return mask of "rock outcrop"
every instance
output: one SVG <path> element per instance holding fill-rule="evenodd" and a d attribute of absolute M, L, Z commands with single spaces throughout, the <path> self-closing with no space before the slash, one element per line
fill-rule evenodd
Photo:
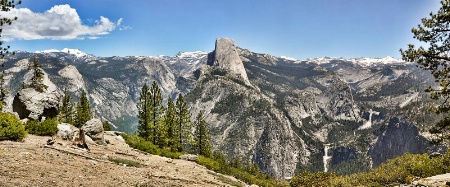
<path fill-rule="evenodd" d="M 30 118 L 36 120 L 42 119 L 43 117 L 48 118 L 52 118 L 57 116 L 59 109 L 60 102 L 62 97 L 59 93 L 55 92 L 47 93 L 42 93 L 30 88 L 20 90 L 14 98 L 13 103 L 13 111 L 18 113 L 20 119 Z"/>
<path fill-rule="evenodd" d="M 91 138 L 94 142 L 101 145 L 105 145 L 106 143 L 104 137 L 104 131 L 102 123 L 100 120 L 101 119 L 92 119 L 86 122 L 86 124 L 81 128 L 83 129 L 85 134 Z"/>
<path fill-rule="evenodd" d="M 240 78 L 246 83 L 244 84 L 250 85 L 250 81 L 248 79 L 247 74 L 242 61 L 239 55 L 236 47 L 232 39 L 228 38 L 217 38 L 215 45 L 215 49 L 212 53 L 208 54 L 208 65 L 218 67 L 223 70 L 227 70 Z"/>
<path fill-rule="evenodd" d="M 79 129 L 72 125 L 67 123 L 61 123 L 63 124 L 58 124 L 57 127 L 58 131 L 57 132 L 57 136 L 64 140 L 66 140 L 73 141 L 78 134 L 79 133 Z"/>

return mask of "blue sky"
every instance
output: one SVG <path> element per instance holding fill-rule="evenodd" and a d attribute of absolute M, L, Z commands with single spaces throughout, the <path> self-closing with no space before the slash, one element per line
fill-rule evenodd
<path fill-rule="evenodd" d="M 174 55 L 180 51 L 213 51 L 215 38 L 226 37 L 232 38 L 238 46 L 260 53 L 266 53 L 277 56 L 285 56 L 301 59 L 312 57 L 382 57 L 387 56 L 400 57 L 398 50 L 406 47 L 408 43 L 415 43 L 410 29 L 420 23 L 420 19 L 427 16 L 431 11 L 436 12 L 440 5 L 438 0 L 270 0 L 222 0 L 218 1 L 202 0 L 126 0 L 23 0 L 22 4 L 10 15 L 18 15 L 19 20 L 9 27 L 4 27 L 4 32 L 1 39 L 6 40 L 13 50 L 24 50 L 32 52 L 39 50 L 73 48 L 99 56 Z"/>

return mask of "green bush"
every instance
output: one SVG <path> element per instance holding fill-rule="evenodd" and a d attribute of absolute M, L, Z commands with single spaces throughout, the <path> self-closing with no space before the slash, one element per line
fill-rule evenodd
<path fill-rule="evenodd" d="M 20 120 L 15 116 L 11 114 L 7 113 L 0 112 L 0 140 L 8 140 L 19 141 L 25 138 L 26 136 L 26 132 Z"/>
<path fill-rule="evenodd" d="M 162 151 L 159 147 L 160 146 L 155 145 L 149 141 L 147 141 L 143 138 L 137 135 L 133 135 L 129 136 L 124 136 L 125 139 L 127 144 L 132 147 L 139 150 L 144 151 L 151 154 L 156 155 L 161 155 Z"/>
<path fill-rule="evenodd" d="M 56 134 L 57 130 L 58 121 L 54 118 L 50 118 L 45 120 L 40 123 L 34 120 L 30 120 L 26 122 L 25 126 L 28 133 L 41 136 L 51 136 L 55 134 Z"/>
<path fill-rule="evenodd" d="M 169 150 L 163 149 L 162 148 L 160 156 L 166 157 L 174 159 L 178 159 L 180 156 L 184 154 L 185 153 L 177 152 L 173 152 Z"/>
<path fill-rule="evenodd" d="M 328 186 L 327 184 L 329 180 L 335 177 L 336 177 L 336 175 L 331 173 L 320 172 L 316 173 L 312 173 L 308 171 L 304 171 L 306 172 L 303 172 L 299 175 L 292 178 L 290 182 L 290 185 L 293 186 Z"/>
<path fill-rule="evenodd" d="M 102 122 L 102 123 L 104 131 L 111 131 L 112 129 L 110 123 L 107 121 L 106 121 Z"/>
<path fill-rule="evenodd" d="M 218 172 L 222 170 L 222 168 L 221 164 L 213 159 L 206 157 L 203 156 L 199 156 L 197 162 L 198 164 L 202 165 L 211 170 Z"/>

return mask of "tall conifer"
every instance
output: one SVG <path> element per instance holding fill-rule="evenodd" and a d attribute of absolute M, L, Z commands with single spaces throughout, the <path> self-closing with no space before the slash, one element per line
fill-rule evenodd
<path fill-rule="evenodd" d="M 211 156 L 211 142 L 208 129 L 205 121 L 203 116 L 203 112 L 200 112 L 197 116 L 194 124 L 195 128 L 194 135 L 194 140 L 193 149 L 194 153 L 195 153 L 209 157 Z"/>
<path fill-rule="evenodd" d="M 163 100 L 161 91 L 158 85 L 154 80 L 149 91 L 150 107 L 150 117 L 151 117 L 149 122 L 150 134 L 150 139 L 154 145 L 158 145 L 163 146 L 164 142 L 165 135 L 165 131 L 162 119 L 164 111 L 164 107 L 162 103 L 162 99 Z"/>
<path fill-rule="evenodd" d="M 176 109 L 176 124 L 175 133 L 178 139 L 179 140 L 174 143 L 174 148 L 176 148 L 176 150 L 180 152 L 184 150 L 188 145 L 191 139 L 191 135 L 192 135 L 191 131 L 190 112 L 187 107 L 187 104 L 182 95 L 183 94 L 179 94 L 177 98 L 175 107 Z"/>
<path fill-rule="evenodd" d="M 166 129 L 167 134 L 166 139 L 167 142 L 169 147 L 173 150 L 171 151 L 175 151 L 178 150 L 174 148 L 174 145 L 177 140 L 178 140 L 175 132 L 176 124 L 176 109 L 173 101 L 172 98 L 169 98 L 167 104 L 167 108 L 164 115 L 164 122 Z"/>
<path fill-rule="evenodd" d="M 86 95 L 86 93 L 83 89 L 79 102 L 77 103 L 76 112 L 76 127 L 80 127 L 84 125 L 85 123 L 91 119 L 92 119 L 92 113 L 90 110 L 90 105 Z"/>
<path fill-rule="evenodd" d="M 66 92 L 68 91 L 64 91 L 64 95 L 62 103 L 62 105 L 59 116 L 58 117 L 60 122 L 72 124 L 74 124 L 74 103 L 72 99 L 68 93 Z"/>
<path fill-rule="evenodd" d="M 143 137 L 144 139 L 148 140 L 150 136 L 150 130 L 149 125 L 151 117 L 150 112 L 150 108 L 151 104 L 150 101 L 149 90 L 147 84 L 144 84 L 141 90 L 139 100 L 137 104 L 138 112 L 138 120 L 139 118 L 138 125 L 138 130 L 139 136 Z"/>

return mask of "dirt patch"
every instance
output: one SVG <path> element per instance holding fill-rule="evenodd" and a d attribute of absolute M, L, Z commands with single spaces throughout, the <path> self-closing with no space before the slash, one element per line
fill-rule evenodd
<path fill-rule="evenodd" d="M 132 149 L 125 144 L 116 136 L 109 136 L 105 135 L 105 139 L 109 140 L 110 144 L 105 146 L 95 145 L 89 145 L 90 151 L 83 150 L 73 146 L 71 142 L 56 139 L 56 142 L 51 146 L 57 149 L 45 147 L 47 141 L 51 137 L 41 137 L 32 135 L 28 135 L 24 142 L 0 141 L 0 186 L 233 186 L 237 184 L 245 185 L 245 183 L 239 181 L 233 177 L 222 175 L 234 183 L 230 184 L 217 175 L 223 176 L 209 170 L 204 167 L 193 162 L 183 160 L 166 158 L 148 154 Z M 114 159 L 131 161 L 141 163 L 136 167 L 132 167 L 114 162 L 109 161 Z"/>

